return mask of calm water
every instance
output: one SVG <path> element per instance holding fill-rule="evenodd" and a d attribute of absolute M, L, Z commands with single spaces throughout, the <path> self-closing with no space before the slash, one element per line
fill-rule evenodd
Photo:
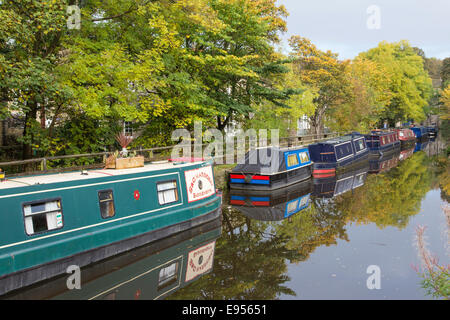
<path fill-rule="evenodd" d="M 308 181 L 292 187 L 269 194 L 249 194 L 225 191 L 222 219 L 105 261 L 82 269 L 82 290 L 67 290 L 67 275 L 12 294 L 7 298 L 18 299 L 89 299 L 93 298 L 106 299 L 302 299 L 431 299 L 421 287 L 421 279 L 411 265 L 421 266 L 414 240 L 417 226 L 427 226 L 426 234 L 429 250 L 439 258 L 441 266 L 450 262 L 450 251 L 447 224 L 443 209 L 449 198 L 441 189 L 449 174 L 445 159 L 437 156 L 445 147 L 438 140 L 366 163 L 335 178 Z M 367 284 L 369 266 L 379 266 L 381 289 L 368 290 Z"/>
<path fill-rule="evenodd" d="M 349 173 L 340 181 L 317 183 L 313 186 L 309 206 L 284 220 L 283 213 L 296 196 L 308 194 L 308 189 L 278 202 L 279 211 L 253 207 L 251 199 L 245 200 L 245 205 L 224 205 L 223 235 L 218 239 L 213 272 L 167 298 L 172 299 L 430 299 L 420 285 L 421 279 L 411 265 L 421 265 L 415 244 L 416 226 L 427 226 L 426 234 L 429 250 L 437 256 L 441 265 L 449 264 L 448 228 L 443 210 L 446 197 L 440 187 L 445 175 L 445 165 L 439 164 L 435 156 L 442 147 L 438 141 L 429 144 L 417 146 L 414 154 L 406 152 L 370 165 L 369 171 L 377 171 L 384 166 L 384 172 L 366 174 L 367 168 L 356 169 L 353 180 Z M 372 265 L 379 266 L 381 274 L 381 289 L 368 290 L 366 282 L 369 276 L 366 269 Z M 260 220 L 270 218 L 283 220 L 270 222 Z M 270 199 L 271 204 L 278 200 Z"/>

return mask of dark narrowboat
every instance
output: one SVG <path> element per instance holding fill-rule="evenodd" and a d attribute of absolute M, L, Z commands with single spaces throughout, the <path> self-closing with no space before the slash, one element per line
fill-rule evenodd
<path fill-rule="evenodd" d="M 365 161 L 360 163 L 355 167 L 354 166 L 351 170 L 345 171 L 331 177 L 314 178 L 313 182 L 314 186 L 313 192 L 313 196 L 319 198 L 332 198 L 338 196 L 362 186 L 365 182 L 368 174 L 369 168 L 369 161 Z"/>
<path fill-rule="evenodd" d="M 405 128 L 401 128 L 403 129 L 394 129 L 394 130 L 397 134 L 398 140 L 399 140 L 401 144 L 401 148 L 408 148 L 413 145 L 415 144 L 416 138 L 414 133 L 412 130 Z"/>
<path fill-rule="evenodd" d="M 371 154 L 381 154 L 389 152 L 393 152 L 399 149 L 401 144 L 397 133 L 393 131 L 388 131 L 374 130 L 369 134 L 365 135 L 367 145 L 370 150 Z"/>
<path fill-rule="evenodd" d="M 12 178 L 0 183 L 0 235 L 0 294 L 65 273 L 67 263 L 81 267 L 94 263 L 181 231 L 203 224 L 220 216 L 221 212 L 221 196 L 216 192 L 213 173 L 212 162 L 176 163 L 148 164 L 141 168 L 110 170 L 90 170 L 83 172 L 72 172 Z"/>
<path fill-rule="evenodd" d="M 428 137 L 428 133 L 427 128 L 426 128 L 422 126 L 417 126 L 419 127 L 412 127 L 410 128 L 414 133 L 417 140 L 421 140 L 429 138 Z"/>
<path fill-rule="evenodd" d="M 215 243 L 221 234 L 221 216 L 202 225 L 182 231 L 132 250 L 80 269 L 80 288 L 70 290 L 67 286 L 67 279 L 73 274 L 68 274 L 50 279 L 41 283 L 14 291 L 0 297 L 1 299 L 24 300 L 157 300 L 166 298 L 180 289 L 191 284 L 212 271 L 215 251 Z M 65 268 L 71 266 L 66 263 Z"/>
<path fill-rule="evenodd" d="M 279 221 L 288 218 L 309 207 L 310 203 L 310 196 L 312 192 L 312 182 L 310 179 L 284 188 L 271 191 L 254 191 L 230 190 L 230 204 L 246 216 L 254 220 L 267 221 Z"/>
<path fill-rule="evenodd" d="M 369 156 L 369 150 L 364 136 L 358 133 L 355 133 L 325 141 L 316 143 L 309 146 L 312 161 L 314 162 L 313 174 L 314 178 L 327 177 L 336 175 L 339 171 L 348 170 L 362 161 L 367 161 Z"/>
<path fill-rule="evenodd" d="M 369 168 L 369 173 L 380 173 L 388 171 L 393 168 L 397 166 L 399 162 L 400 150 L 398 149 L 394 152 L 384 153 L 382 156 L 378 157 L 371 157 L 369 161 L 370 169 Z"/>
<path fill-rule="evenodd" d="M 231 189 L 260 190 L 274 190 L 288 186 L 302 181 L 311 177 L 311 171 L 312 163 L 309 153 L 308 148 L 304 147 L 291 148 L 265 147 L 251 150 L 245 154 L 245 159 L 242 164 L 238 164 L 229 174 L 229 185 Z"/>

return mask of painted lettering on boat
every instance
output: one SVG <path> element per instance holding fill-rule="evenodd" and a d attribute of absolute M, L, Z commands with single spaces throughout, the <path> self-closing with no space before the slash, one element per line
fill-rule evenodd
<path fill-rule="evenodd" d="M 192 170 L 185 171 L 185 177 L 188 194 L 188 202 L 192 202 L 200 200 L 210 196 L 215 193 L 214 182 L 213 177 L 212 166 L 208 166 Z"/>
<path fill-rule="evenodd" d="M 186 272 L 186 276 L 185 281 L 188 282 L 212 269 L 215 245 L 215 241 L 208 244 L 190 252 L 189 252 Z"/>

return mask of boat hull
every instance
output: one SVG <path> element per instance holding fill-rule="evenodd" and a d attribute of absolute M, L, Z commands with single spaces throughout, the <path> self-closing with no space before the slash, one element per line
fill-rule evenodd
<path fill-rule="evenodd" d="M 155 230 L 124 240 L 93 249 L 84 251 L 71 256 L 46 263 L 24 270 L 0 277 L 0 296 L 14 290 L 40 282 L 66 273 L 69 266 L 75 265 L 81 268 L 139 247 L 165 238 L 201 225 L 214 220 L 221 216 L 221 207 L 217 199 L 206 204 L 202 204 L 202 207 L 206 207 L 207 212 L 203 215 L 162 228 Z"/>
<path fill-rule="evenodd" d="M 253 184 L 245 183 L 246 179 L 248 181 L 256 176 L 252 174 L 242 174 L 244 177 L 244 179 L 233 179 L 234 175 L 231 175 L 230 184 L 229 182 L 230 189 L 239 190 L 267 191 L 275 190 L 289 186 L 293 185 L 300 182 L 311 178 L 312 174 L 312 165 L 302 167 L 273 175 L 269 176 L 269 184 Z M 243 183 L 232 183 L 237 180 Z"/>

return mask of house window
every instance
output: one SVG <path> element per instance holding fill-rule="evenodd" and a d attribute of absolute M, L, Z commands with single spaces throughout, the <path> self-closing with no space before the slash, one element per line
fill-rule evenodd
<path fill-rule="evenodd" d="M 178 198 L 177 185 L 176 181 L 170 181 L 166 182 L 158 183 L 157 186 L 159 205 L 163 205 L 171 203 L 178 201 Z"/>
<path fill-rule="evenodd" d="M 63 221 L 61 203 L 59 199 L 55 200 L 45 201 L 26 204 L 23 206 L 23 210 L 25 222 L 25 227 L 27 235 L 32 235 L 44 232 L 62 228 L 63 226 Z"/>
<path fill-rule="evenodd" d="M 99 191 L 98 194 L 100 209 L 101 215 L 104 219 L 113 217 L 115 214 L 114 200 L 113 195 L 113 191 L 111 190 L 102 190 L 104 191 Z"/>
<path fill-rule="evenodd" d="M 293 154 L 288 156 L 288 167 L 292 167 L 298 165 L 299 163 L 298 159 L 297 154 Z"/>
<path fill-rule="evenodd" d="M 125 136 L 133 136 L 133 132 L 132 123 L 131 121 L 124 121 L 123 128 L 124 126 L 124 132 Z"/>
<path fill-rule="evenodd" d="M 169 285 L 174 283 L 177 279 L 178 269 L 179 262 L 175 262 L 175 263 L 161 269 L 160 269 L 158 281 L 158 289 L 161 289 Z"/>

